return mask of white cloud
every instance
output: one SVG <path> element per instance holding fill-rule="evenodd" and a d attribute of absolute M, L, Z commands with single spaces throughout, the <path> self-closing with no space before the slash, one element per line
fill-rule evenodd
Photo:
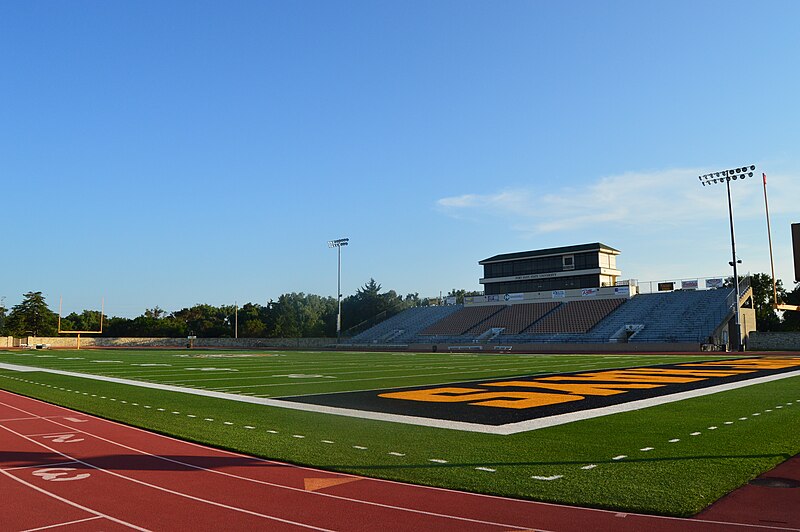
<path fill-rule="evenodd" d="M 579 187 L 533 188 L 508 189 L 484 194 L 471 193 L 438 199 L 437 206 L 450 216 L 477 218 L 493 217 L 506 220 L 510 228 L 518 232 L 538 234 L 562 231 L 572 231 L 596 226 L 638 228 L 674 228 L 682 226 L 694 226 L 707 220 L 719 220 L 728 212 L 724 185 L 701 186 L 696 176 L 703 173 L 704 169 L 671 169 L 657 172 L 631 172 L 619 175 L 603 177 Z M 763 202 L 760 179 L 754 178 L 733 186 L 733 203 L 737 217 L 763 216 Z M 800 196 L 800 184 L 790 178 L 780 178 L 770 179 L 770 193 L 775 196 L 771 208 L 774 213 L 797 211 L 797 200 Z"/>
<path fill-rule="evenodd" d="M 598 240 L 623 250 L 622 264 L 628 275 L 642 279 L 668 279 L 689 276 L 726 274 L 730 257 L 730 238 L 725 185 L 702 186 L 696 177 L 710 170 L 685 168 L 650 172 L 633 172 L 603 177 L 581 185 L 559 185 L 557 181 L 525 188 L 509 188 L 483 193 L 471 193 L 439 199 L 436 204 L 442 213 L 480 225 L 486 225 L 493 243 L 515 249 L 524 245 L 546 247 Z M 743 260 L 743 271 L 768 272 L 770 268 L 766 230 L 762 181 L 759 175 L 731 185 L 736 230 L 737 256 Z M 792 280 L 791 244 L 788 227 L 791 222 L 800 222 L 800 181 L 791 174 L 769 174 L 768 187 L 776 272 L 779 278 Z M 505 234 L 497 233 L 497 224 L 509 229 Z"/>

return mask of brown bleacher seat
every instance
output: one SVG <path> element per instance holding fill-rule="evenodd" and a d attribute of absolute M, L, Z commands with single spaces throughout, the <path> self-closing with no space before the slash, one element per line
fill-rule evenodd
<path fill-rule="evenodd" d="M 503 334 L 518 334 L 529 327 L 555 308 L 561 303 L 555 302 L 546 302 L 544 303 L 533 303 L 509 305 L 504 308 L 499 312 L 491 316 L 485 321 L 478 324 L 467 332 L 469 334 L 480 334 L 492 328 L 504 328 Z"/>
<path fill-rule="evenodd" d="M 466 307 L 461 310 L 456 312 L 427 328 L 420 333 L 422 335 L 450 335 L 454 336 L 463 334 L 488 318 L 504 309 L 504 305 L 491 305 L 485 306 Z"/>
<path fill-rule="evenodd" d="M 570 333 L 586 333 L 604 318 L 623 303 L 625 299 L 597 299 L 573 301 L 564 303 L 561 307 L 548 315 L 523 332 L 537 334 Z"/>

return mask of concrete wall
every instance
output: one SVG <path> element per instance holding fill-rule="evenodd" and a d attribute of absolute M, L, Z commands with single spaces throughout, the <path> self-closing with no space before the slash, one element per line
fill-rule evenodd
<path fill-rule="evenodd" d="M 596 344 L 584 343 L 550 343 L 528 344 L 510 344 L 510 352 L 531 353 L 616 353 L 639 352 L 700 352 L 700 345 L 696 343 L 668 343 L 632 342 L 630 343 L 600 343 Z M 502 348 L 496 350 L 494 344 L 413 344 L 408 346 L 409 351 L 430 351 L 445 352 L 453 351 L 460 352 L 477 351 L 486 353 L 505 352 Z"/>
<path fill-rule="evenodd" d="M 198 338 L 192 342 L 195 348 L 303 348 L 307 349 L 329 347 L 335 345 L 336 340 L 331 338 Z M 80 336 L 81 347 L 168 347 L 185 348 L 188 342 L 186 338 L 111 338 L 87 336 Z M 28 337 L 27 342 L 30 347 L 38 344 L 48 344 L 54 348 L 77 348 L 77 336 L 68 337 Z"/>
<path fill-rule="evenodd" d="M 773 350 L 796 351 L 800 351 L 800 332 L 753 332 L 749 334 L 748 350 Z"/>

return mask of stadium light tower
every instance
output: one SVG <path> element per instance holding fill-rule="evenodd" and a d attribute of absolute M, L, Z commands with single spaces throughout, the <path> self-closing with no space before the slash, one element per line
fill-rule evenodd
<path fill-rule="evenodd" d="M 348 245 L 349 241 L 348 237 L 339 239 L 328 241 L 328 248 L 337 248 L 338 256 L 338 265 L 337 288 L 337 301 L 338 305 L 337 322 L 336 332 L 337 334 L 337 344 L 339 343 L 341 334 L 341 296 L 342 298 L 341 289 L 341 248 Z"/>
<path fill-rule="evenodd" d="M 741 340 L 740 317 L 740 295 L 736 251 L 735 245 L 734 226 L 731 197 L 730 184 L 731 180 L 745 179 L 745 177 L 753 177 L 753 173 L 756 169 L 755 164 L 738 168 L 709 173 L 698 177 L 703 186 L 725 183 L 727 188 L 727 195 L 729 211 L 729 218 L 731 241 L 732 260 L 730 263 L 733 269 L 733 276 L 736 296 L 735 307 L 735 323 L 734 338 L 731 339 L 738 351 L 743 351 L 743 346 Z"/>

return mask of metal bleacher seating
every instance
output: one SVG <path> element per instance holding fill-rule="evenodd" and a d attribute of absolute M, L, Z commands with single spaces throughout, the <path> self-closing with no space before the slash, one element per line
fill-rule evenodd
<path fill-rule="evenodd" d="M 506 305 L 490 305 L 486 306 L 465 307 L 423 330 L 420 334 L 432 336 L 438 335 L 455 336 L 464 334 L 476 326 L 504 309 Z"/>
<path fill-rule="evenodd" d="M 605 343 L 618 341 L 639 342 L 704 342 L 723 323 L 731 316 L 731 289 L 691 290 L 637 295 L 629 299 L 588 299 L 561 303 L 549 302 L 508 305 L 421 307 L 407 310 L 354 337 L 349 344 L 372 344 L 451 343 L 461 345 L 490 342 L 506 344 L 535 343 Z M 627 328 L 635 329 L 635 333 L 625 335 Z"/>
<path fill-rule="evenodd" d="M 461 305 L 445 306 L 415 307 L 406 310 L 351 338 L 347 343 L 352 344 L 379 344 L 384 343 L 399 344 L 407 342 L 416 337 L 422 330 L 456 312 L 464 307 Z"/>
<path fill-rule="evenodd" d="M 641 323 L 645 324 L 644 329 L 630 340 L 631 342 L 660 341 L 675 342 L 679 341 L 702 342 L 711 334 L 724 319 L 729 311 L 726 301 L 731 290 L 719 289 L 700 291 L 677 291 L 664 294 L 651 294 L 661 299 Z"/>

